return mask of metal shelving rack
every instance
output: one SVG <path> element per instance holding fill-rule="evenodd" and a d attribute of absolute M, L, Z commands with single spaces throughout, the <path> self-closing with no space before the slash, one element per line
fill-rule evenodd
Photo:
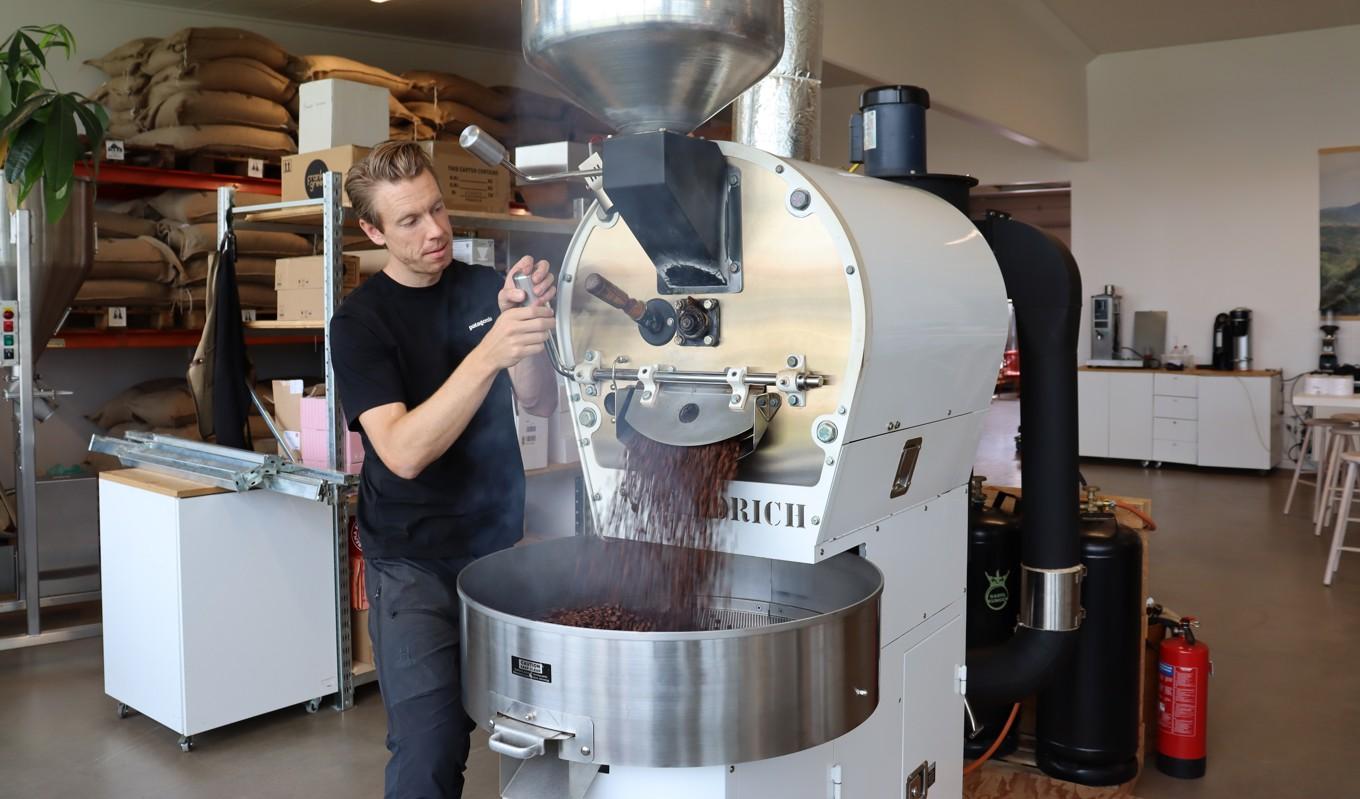
<path fill-rule="evenodd" d="M 233 205 L 234 188 L 227 186 L 219 187 L 217 220 L 219 249 L 229 221 L 252 214 L 267 212 L 313 209 L 317 212 L 325 264 L 323 272 L 323 319 L 320 327 L 323 344 L 328 427 L 327 446 L 327 467 L 338 472 L 346 427 L 340 413 L 331 356 L 330 320 L 341 299 L 344 210 L 342 204 L 342 175 L 336 171 L 323 174 L 322 196 L 316 199 L 237 207 Z M 352 658 L 351 637 L 349 546 L 349 529 L 352 501 L 339 501 L 332 506 L 332 531 L 334 535 L 333 564 L 334 568 L 337 688 L 334 706 L 338 710 L 345 710 L 353 706 L 355 686 L 376 678 L 376 672 L 369 670 L 356 675 Z M 318 233 L 315 223 L 304 232 Z"/>
<path fill-rule="evenodd" d="M 322 175 L 322 198 L 237 207 L 232 204 L 234 189 L 228 185 L 218 189 L 218 246 L 230 218 L 237 229 L 260 229 L 322 236 L 323 274 L 323 319 L 319 322 L 263 322 L 245 323 L 248 329 L 279 334 L 291 333 L 322 336 L 325 363 L 324 368 L 329 426 L 327 467 L 336 471 L 347 425 L 340 414 L 331 357 L 330 319 L 341 301 L 343 240 L 346 227 L 354 224 L 353 212 L 342 205 L 343 176 L 336 171 Z M 353 707 L 355 687 L 376 680 L 376 670 L 369 669 L 355 673 L 352 657 L 348 533 L 353 502 L 338 502 L 334 507 L 335 556 L 334 561 L 335 582 L 337 685 L 339 689 L 334 706 L 338 711 Z M 515 214 L 451 211 L 450 219 L 460 225 L 504 230 L 513 234 L 572 235 L 579 220 L 546 218 Z M 553 466 L 525 474 L 530 477 L 564 470 Z"/>

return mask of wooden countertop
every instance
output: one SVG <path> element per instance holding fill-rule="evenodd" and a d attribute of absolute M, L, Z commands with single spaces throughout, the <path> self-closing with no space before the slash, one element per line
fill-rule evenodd
<path fill-rule="evenodd" d="M 1093 371 L 1136 374 L 1147 373 L 1156 373 L 1178 375 L 1212 377 L 1272 377 L 1282 375 L 1281 370 L 1275 369 L 1238 371 L 1232 370 L 1220 370 L 1200 368 L 1194 368 L 1179 370 L 1173 370 L 1162 368 L 1124 367 L 1104 367 L 1078 366 L 1078 371 Z"/>
<path fill-rule="evenodd" d="M 225 490 L 216 486 L 199 483 L 139 468 L 131 468 L 100 472 L 100 479 L 127 485 L 154 493 L 179 499 L 198 497 L 224 493 L 229 493 Z"/>

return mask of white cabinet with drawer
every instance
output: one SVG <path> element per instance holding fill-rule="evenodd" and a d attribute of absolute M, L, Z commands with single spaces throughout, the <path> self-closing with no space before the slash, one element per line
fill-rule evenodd
<path fill-rule="evenodd" d="M 1159 396 L 1154 396 L 1154 418 L 1167 418 L 1187 420 L 1197 420 L 1198 403 L 1197 399 L 1193 397 Z"/>
<path fill-rule="evenodd" d="M 1197 422 L 1177 419 L 1159 418 L 1154 418 L 1154 440 L 1197 442 Z"/>
<path fill-rule="evenodd" d="M 1154 377 L 1154 394 L 1159 396 L 1198 397 L 1198 378 L 1193 375 L 1166 373 L 1156 373 Z"/>
<path fill-rule="evenodd" d="M 1232 468 L 1271 469 L 1279 460 L 1282 452 L 1280 383 L 1279 372 L 1219 373 L 1203 370 L 1178 372 L 1083 369 L 1079 370 L 1079 448 L 1080 456 Z"/>

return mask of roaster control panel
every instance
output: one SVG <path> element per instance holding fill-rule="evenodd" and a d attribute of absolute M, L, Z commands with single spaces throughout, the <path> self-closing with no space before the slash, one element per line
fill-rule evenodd
<path fill-rule="evenodd" d="M 18 364 L 18 326 L 20 322 L 17 303 L 12 301 L 0 300 L 0 367 L 11 366 Z"/>

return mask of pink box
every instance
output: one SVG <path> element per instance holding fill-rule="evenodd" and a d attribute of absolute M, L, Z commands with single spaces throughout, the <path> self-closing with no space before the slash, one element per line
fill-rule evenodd
<path fill-rule="evenodd" d="M 320 460 L 310 460 L 303 458 L 302 465 L 312 468 L 324 470 L 329 470 L 324 458 Z M 347 474 L 359 474 L 363 465 L 360 461 L 347 464 L 340 471 Z"/>
<path fill-rule="evenodd" d="M 300 425 L 302 430 L 325 431 L 328 426 L 327 419 L 326 396 L 307 396 L 300 399 Z"/>
<path fill-rule="evenodd" d="M 301 432 L 301 454 L 304 461 L 314 461 L 325 463 L 328 449 L 327 438 L 327 431 L 323 429 L 319 430 L 304 428 Z M 346 432 L 344 439 L 344 447 L 340 460 L 345 463 L 355 464 L 362 463 L 365 455 L 360 436 L 353 432 Z"/>

